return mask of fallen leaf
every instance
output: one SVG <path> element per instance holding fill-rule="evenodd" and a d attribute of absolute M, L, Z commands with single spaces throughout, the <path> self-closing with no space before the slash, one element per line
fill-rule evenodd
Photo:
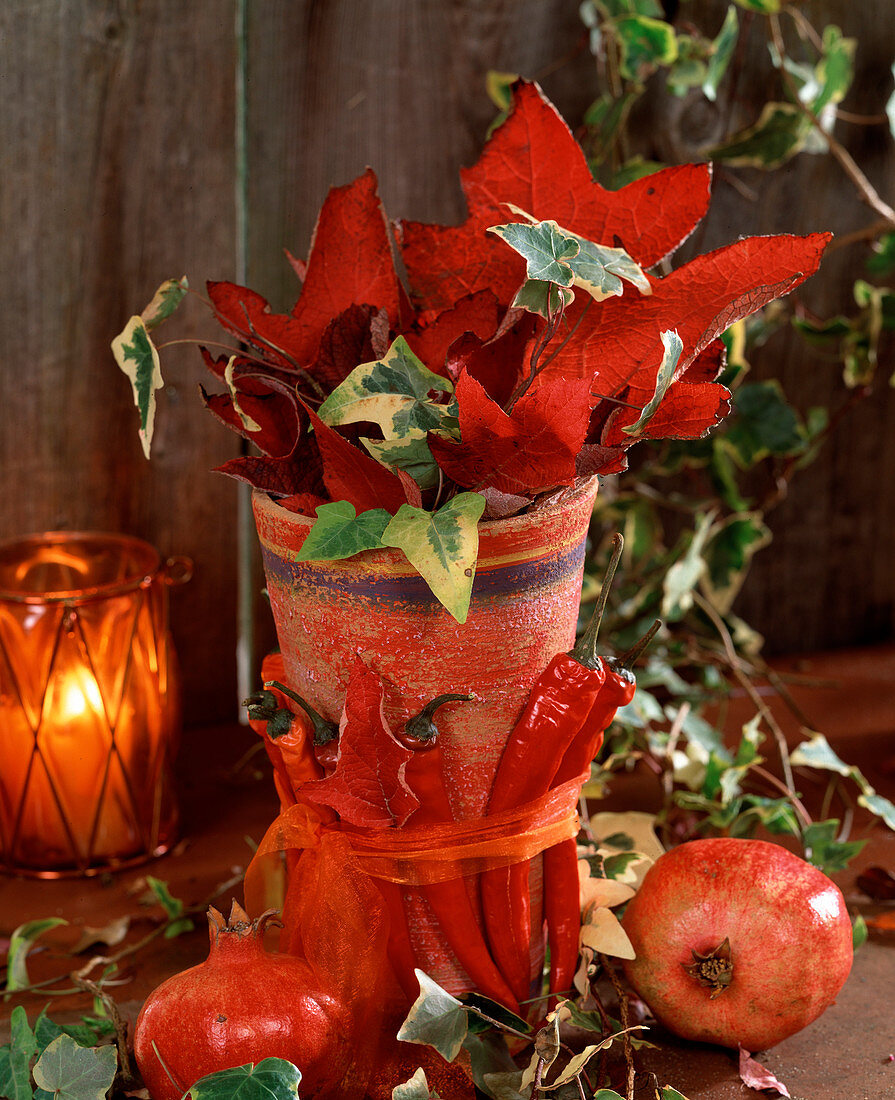
<path fill-rule="evenodd" d="M 758 1091 L 772 1089 L 776 1091 L 779 1095 L 787 1098 L 791 1096 L 786 1086 L 775 1077 L 769 1069 L 754 1059 L 748 1051 L 740 1046 L 739 1051 L 739 1074 L 742 1081 L 750 1088 Z"/>
<path fill-rule="evenodd" d="M 857 876 L 856 884 L 863 893 L 874 900 L 895 900 L 895 875 L 887 869 L 880 866 L 869 866 Z"/>
<path fill-rule="evenodd" d="M 126 915 L 112 920 L 102 927 L 85 926 L 78 941 L 71 949 L 71 954 L 80 954 L 96 944 L 102 944 L 108 946 L 114 946 L 122 942 L 127 934 L 130 924 L 130 916 Z"/>
<path fill-rule="evenodd" d="M 603 954 L 622 959 L 635 959 L 635 953 L 628 937 L 614 913 L 609 908 L 597 907 L 589 911 L 579 933 L 579 946 L 590 948 L 595 954 Z"/>

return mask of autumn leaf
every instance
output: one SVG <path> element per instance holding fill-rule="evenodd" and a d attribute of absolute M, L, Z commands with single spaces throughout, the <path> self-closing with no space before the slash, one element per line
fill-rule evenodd
<path fill-rule="evenodd" d="M 491 487 L 508 494 L 531 495 L 540 491 L 572 483 L 576 476 L 575 459 L 586 435 L 592 402 L 589 380 L 550 378 L 540 381 L 519 399 L 509 415 L 488 396 L 481 384 L 464 371 L 457 383 L 461 440 L 456 442 L 432 433 L 429 438 L 432 452 L 445 473 L 462 486 L 473 489 Z"/>
<path fill-rule="evenodd" d="M 596 906 L 590 908 L 580 929 L 579 938 L 579 946 L 588 948 L 596 954 L 603 954 L 629 960 L 635 957 L 634 950 L 628 937 L 615 914 L 608 907 Z"/>
<path fill-rule="evenodd" d="M 512 114 L 493 134 L 475 166 L 460 172 L 470 214 L 465 224 L 454 228 L 410 222 L 398 223 L 397 234 L 414 297 L 425 308 L 445 307 L 461 296 L 489 286 L 507 304 L 522 281 L 523 263 L 508 266 L 498 243 L 484 232 L 507 212 L 506 204 L 514 204 L 538 220 L 551 220 L 588 241 L 624 249 L 639 265 L 649 268 L 672 252 L 692 231 L 708 209 L 711 170 L 708 165 L 690 165 L 668 168 L 614 191 L 607 191 L 593 180 L 587 160 L 563 119 L 535 84 L 519 81 L 514 88 Z"/>
<path fill-rule="evenodd" d="M 434 513 L 404 504 L 394 516 L 382 536 L 383 545 L 399 548 L 424 578 L 435 596 L 460 624 L 464 623 L 467 617 L 478 551 L 478 523 L 487 502 L 480 494 L 460 492 Z"/>
<path fill-rule="evenodd" d="M 739 1051 L 739 1075 L 744 1084 L 757 1091 L 775 1090 L 778 1095 L 789 1098 L 791 1095 L 786 1086 L 766 1067 L 753 1058 L 748 1051 L 740 1046 Z"/>
<path fill-rule="evenodd" d="M 353 306 L 367 306 L 384 310 L 391 323 L 398 319 L 402 294 L 393 263 L 386 222 L 378 196 L 375 173 L 369 170 L 350 184 L 330 190 L 318 218 L 301 295 L 290 314 L 275 314 L 261 294 L 228 282 L 211 282 L 206 286 L 220 322 L 279 366 L 308 369 L 315 361 L 329 324 Z"/>
<path fill-rule="evenodd" d="M 156 408 L 155 392 L 164 386 L 158 354 L 142 318 L 136 315 L 131 317 L 124 329 L 111 343 L 112 352 L 119 367 L 129 379 L 133 389 L 134 401 L 139 413 L 140 424 L 138 430 L 145 457 L 149 458 L 154 427 Z"/>
<path fill-rule="evenodd" d="M 404 779 L 404 771 L 413 751 L 403 747 L 394 737 L 383 715 L 384 687 L 381 677 L 358 659 L 350 676 L 339 730 L 338 753 L 334 772 L 324 779 L 311 781 L 302 787 L 302 792 L 310 801 L 331 807 L 338 813 L 342 821 L 354 826 L 371 828 L 403 825 L 419 804 Z"/>
<path fill-rule="evenodd" d="M 302 403 L 312 423 L 315 438 L 322 462 L 324 482 L 331 499 L 349 501 L 360 512 L 382 507 L 392 515 L 408 501 L 407 488 L 398 475 L 387 468 L 339 434 L 335 429 L 324 423 L 309 405 Z"/>
<path fill-rule="evenodd" d="M 423 311 L 417 316 L 414 328 L 405 330 L 404 335 L 413 352 L 424 364 L 437 373 L 447 374 L 445 364 L 451 345 L 466 334 L 473 334 L 483 341 L 493 337 L 497 333 L 499 314 L 499 303 L 491 288 L 484 288 L 476 293 L 463 297 L 448 309 Z"/>

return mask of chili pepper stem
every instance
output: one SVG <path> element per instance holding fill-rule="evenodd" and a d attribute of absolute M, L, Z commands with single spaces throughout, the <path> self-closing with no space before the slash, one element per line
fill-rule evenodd
<path fill-rule="evenodd" d="M 433 742 L 439 733 L 433 721 L 435 712 L 440 706 L 453 701 L 472 701 L 475 697 L 467 694 L 447 693 L 438 696 L 425 705 L 419 713 L 408 720 L 405 727 L 405 734 L 415 740 Z"/>
<path fill-rule="evenodd" d="M 662 621 L 657 619 L 642 638 L 637 641 L 628 651 L 615 660 L 616 667 L 630 669 L 648 646 L 662 625 Z"/>
<path fill-rule="evenodd" d="M 585 667 L 593 669 L 599 667 L 599 658 L 596 653 L 596 645 L 603 616 L 612 584 L 624 547 L 624 537 L 617 532 L 612 539 L 613 548 L 593 614 L 584 633 L 569 654 Z"/>
<path fill-rule="evenodd" d="M 337 724 L 324 718 L 315 709 L 293 690 L 278 681 L 274 680 L 265 683 L 265 688 L 275 688 L 299 705 L 311 720 L 314 731 L 313 739 L 315 744 L 320 745 L 328 743 L 338 737 L 338 728 Z"/>

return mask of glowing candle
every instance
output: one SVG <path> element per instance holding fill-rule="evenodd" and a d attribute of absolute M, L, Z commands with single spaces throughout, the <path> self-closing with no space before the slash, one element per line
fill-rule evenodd
<path fill-rule="evenodd" d="M 184 558 L 163 563 L 149 544 L 125 536 L 63 533 L 43 535 L 0 544 L 0 866 L 49 874 L 119 865 L 164 852 L 174 839 L 177 815 L 171 769 L 179 727 L 179 698 L 167 625 L 168 584 L 189 579 L 189 564 Z"/>

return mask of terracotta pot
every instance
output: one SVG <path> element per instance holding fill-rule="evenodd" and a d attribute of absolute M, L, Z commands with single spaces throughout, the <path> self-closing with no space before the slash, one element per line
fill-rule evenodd
<path fill-rule="evenodd" d="M 447 781 L 457 819 L 482 816 L 501 751 L 534 682 L 557 652 L 570 649 L 574 641 L 581 591 L 586 536 L 598 483 L 595 477 L 560 495 L 554 504 L 524 515 L 480 524 L 479 556 L 467 622 L 460 626 L 438 602 L 400 550 L 369 551 L 342 562 L 300 562 L 295 560 L 313 521 L 284 509 L 257 491 L 253 502 L 270 600 L 288 684 L 328 718 L 338 721 L 352 664 L 357 652 L 389 683 L 388 717 L 398 725 L 440 693 L 451 692 L 474 694 L 478 700 L 444 710 L 438 720 Z"/>
<path fill-rule="evenodd" d="M 339 720 L 352 664 L 357 653 L 383 676 L 387 685 L 387 716 L 395 729 L 437 695 L 452 692 L 475 695 L 475 701 L 445 708 L 437 717 L 446 783 L 456 820 L 483 817 L 502 750 L 536 680 L 555 654 L 573 647 L 580 600 L 586 537 L 598 483 L 594 477 L 556 496 L 549 505 L 523 516 L 481 524 L 478 561 L 467 622 L 460 626 L 439 603 L 399 550 L 370 551 L 341 562 L 300 562 L 295 560 L 313 521 L 283 509 L 265 495 L 256 492 L 253 505 L 286 683 L 329 719 Z M 472 985 L 447 945 L 421 891 L 404 886 L 403 897 L 413 949 L 423 969 L 452 993 L 459 993 Z M 541 972 L 545 947 L 541 933 L 541 859 L 531 861 L 532 928 L 531 975 L 536 979 Z M 474 905 L 478 905 L 476 880 L 466 880 Z"/>

